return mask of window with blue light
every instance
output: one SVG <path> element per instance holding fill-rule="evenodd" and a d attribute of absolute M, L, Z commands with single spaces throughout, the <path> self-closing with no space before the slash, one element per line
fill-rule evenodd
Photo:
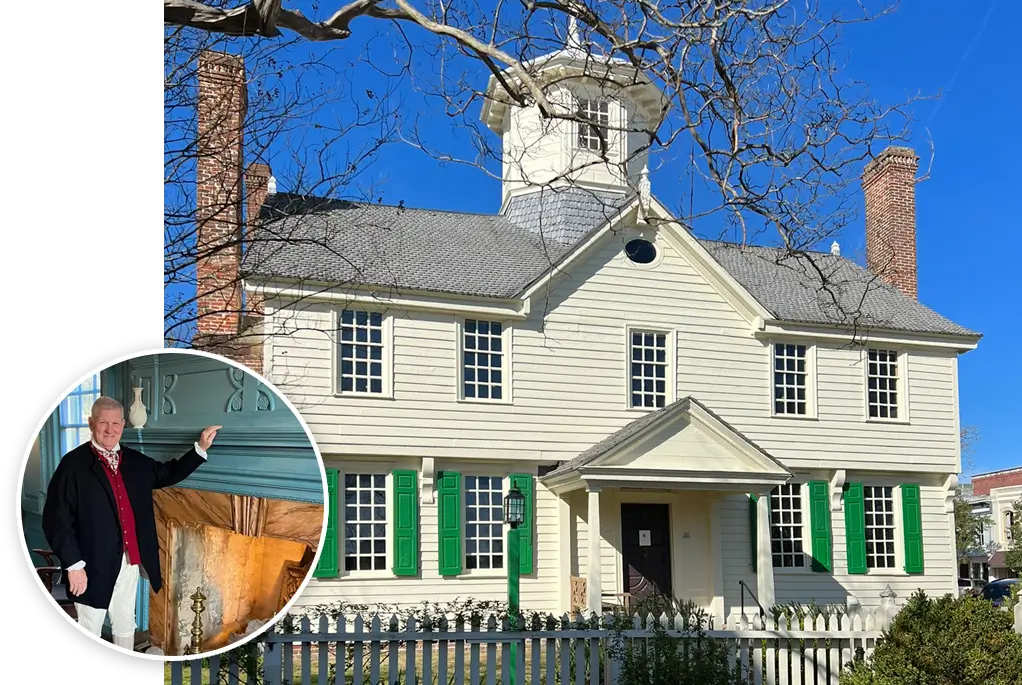
<path fill-rule="evenodd" d="M 60 444 L 60 454 L 64 454 L 90 440 L 91 434 L 88 426 L 88 422 L 93 404 L 100 395 L 100 374 L 95 374 L 71 391 L 60 404 L 58 410 L 58 429 Z"/>

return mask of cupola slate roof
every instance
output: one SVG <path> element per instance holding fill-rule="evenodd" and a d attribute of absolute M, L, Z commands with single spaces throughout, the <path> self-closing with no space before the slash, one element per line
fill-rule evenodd
<path fill-rule="evenodd" d="M 349 284 L 499 299 L 512 299 L 569 253 L 585 237 L 606 223 L 634 197 L 580 188 L 546 189 L 511 197 L 502 214 L 473 214 L 319 198 L 283 193 L 268 196 L 243 263 L 243 274 L 251 280 L 276 279 L 332 285 Z M 778 320 L 817 324 L 855 323 L 859 326 L 921 333 L 978 336 L 907 296 L 849 259 L 824 253 L 793 255 L 776 248 L 744 246 L 720 241 L 699 240 L 715 260 Z M 818 270 L 826 274 L 826 287 L 822 287 Z"/>

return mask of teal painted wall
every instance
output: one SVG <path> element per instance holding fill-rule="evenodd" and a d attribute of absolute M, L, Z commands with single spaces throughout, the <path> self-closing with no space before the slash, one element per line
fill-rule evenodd
<path fill-rule="evenodd" d="M 209 451 L 209 461 L 179 486 L 202 490 L 323 504 L 323 483 L 319 462 L 309 439 L 296 416 L 283 401 L 250 374 L 216 360 L 188 355 L 168 353 L 138 358 L 111 368 L 104 373 L 103 390 L 130 408 L 134 395 L 131 388 L 140 385 L 149 417 L 142 431 L 125 428 L 122 444 L 138 449 L 154 459 L 165 460 L 178 457 L 190 448 L 203 428 L 210 425 L 223 425 Z"/>

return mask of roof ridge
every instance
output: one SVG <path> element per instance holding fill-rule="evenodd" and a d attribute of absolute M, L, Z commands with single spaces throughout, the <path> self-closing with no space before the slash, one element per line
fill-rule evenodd
<path fill-rule="evenodd" d="M 503 215 L 498 212 L 494 213 L 474 212 L 462 210 L 430 208 L 388 203 L 355 200 L 351 199 L 286 192 L 282 192 L 268 197 L 263 206 L 270 204 L 272 198 L 284 196 L 307 201 L 314 201 L 347 203 L 359 207 L 383 207 L 409 211 L 493 218 L 499 218 Z"/>

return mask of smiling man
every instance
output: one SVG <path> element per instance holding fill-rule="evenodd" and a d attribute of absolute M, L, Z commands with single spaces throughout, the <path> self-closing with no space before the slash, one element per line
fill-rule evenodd
<path fill-rule="evenodd" d="M 108 612 L 114 644 L 129 650 L 134 649 L 136 590 L 141 569 L 148 578 L 155 593 L 162 587 L 152 494 L 154 489 L 175 485 L 186 478 L 206 460 L 206 453 L 221 426 L 212 426 L 203 430 L 192 449 L 179 458 L 166 462 L 158 462 L 137 451 L 119 445 L 125 423 L 123 405 L 110 397 L 100 397 L 93 404 L 88 423 L 93 439 L 63 456 L 49 484 L 42 519 L 43 530 L 50 546 L 67 570 L 69 591 L 75 598 L 79 625 L 99 636 Z"/>

